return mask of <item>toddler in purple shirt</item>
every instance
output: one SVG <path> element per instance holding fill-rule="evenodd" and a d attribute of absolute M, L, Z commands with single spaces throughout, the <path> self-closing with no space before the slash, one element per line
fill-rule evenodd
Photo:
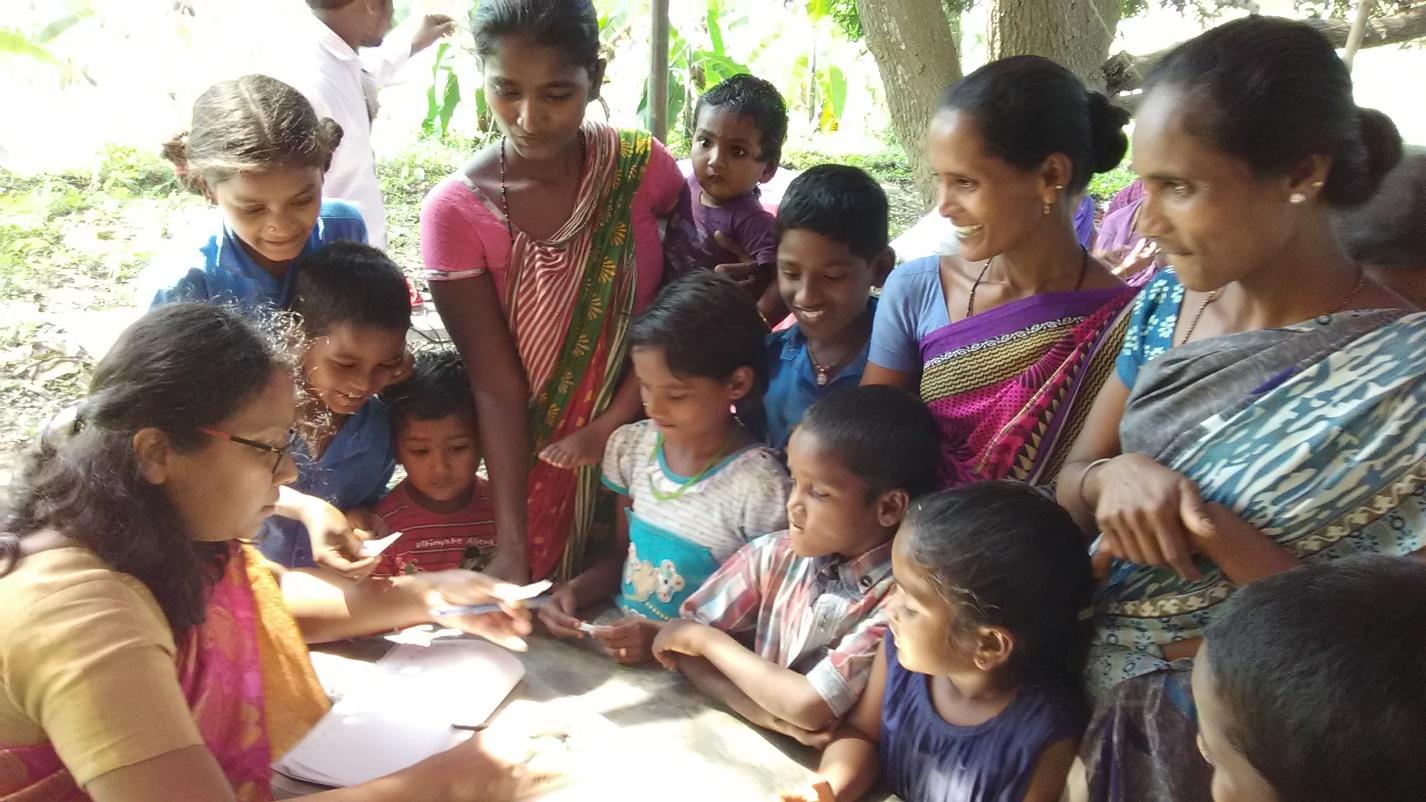
<path fill-rule="evenodd" d="M 767 81 L 742 73 L 717 84 L 698 100 L 691 150 L 692 172 L 688 179 L 688 193 L 666 236 L 666 280 L 698 268 L 726 272 L 761 300 L 758 307 L 770 320 L 783 304 L 771 280 L 776 263 L 777 243 L 775 216 L 762 207 L 757 186 L 771 179 L 776 172 L 788 125 L 786 105 L 775 87 Z"/>

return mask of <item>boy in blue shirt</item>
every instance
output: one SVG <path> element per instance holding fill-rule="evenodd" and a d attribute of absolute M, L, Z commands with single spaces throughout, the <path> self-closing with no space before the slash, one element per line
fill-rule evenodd
<path fill-rule="evenodd" d="M 281 490 L 276 514 L 265 523 L 258 546 L 269 559 L 292 568 L 321 563 L 353 575 L 368 572 L 377 561 L 360 557 L 353 529 L 380 536 L 386 531 L 375 511 L 394 472 L 395 456 L 389 412 L 377 394 L 411 372 L 404 340 L 410 325 L 410 310 L 403 273 L 383 253 L 366 245 L 345 242 L 328 245 L 303 262 L 296 279 L 292 309 L 298 316 L 305 341 L 298 370 L 302 399 L 297 441 L 291 453 L 299 471 L 297 481 Z"/>
<path fill-rule="evenodd" d="M 833 388 L 859 385 L 866 364 L 876 301 L 869 293 L 889 273 L 895 256 L 888 246 L 888 205 L 886 195 L 874 179 L 856 167 L 829 164 L 813 167 L 791 181 L 778 212 L 777 286 L 782 299 L 797 323 L 768 337 L 767 348 L 770 382 L 764 401 L 767 444 L 782 450 L 806 409 Z"/>

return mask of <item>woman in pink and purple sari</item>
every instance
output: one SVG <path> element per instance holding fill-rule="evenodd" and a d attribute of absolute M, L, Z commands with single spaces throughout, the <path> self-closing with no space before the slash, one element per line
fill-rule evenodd
<path fill-rule="evenodd" d="M 961 253 L 915 260 L 899 266 L 887 281 L 876 315 L 864 384 L 887 384 L 918 391 L 941 424 L 942 484 L 955 485 L 981 479 L 1011 478 L 1043 485 L 1054 484 L 1067 444 L 1072 442 L 1099 387 L 1109 375 L 1123 336 L 1126 308 L 1138 290 L 1120 281 L 1078 242 L 1073 222 L 1074 203 L 1094 173 L 1115 168 L 1125 153 L 1127 115 L 1053 61 L 1025 55 L 992 62 L 948 89 L 928 134 L 929 159 L 938 179 L 938 211 L 953 222 Z"/>

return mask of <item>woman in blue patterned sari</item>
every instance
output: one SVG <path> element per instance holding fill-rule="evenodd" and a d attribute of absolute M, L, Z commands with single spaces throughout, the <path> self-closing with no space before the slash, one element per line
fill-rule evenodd
<path fill-rule="evenodd" d="M 1170 265 L 1138 298 L 1114 379 L 1107 382 L 1060 476 L 1058 498 L 1097 539 L 1093 549 L 1106 580 L 1098 596 L 1088 682 L 1097 707 L 1069 788 L 1074 799 L 1194 802 L 1209 799 L 1212 770 L 1195 749 L 1196 726 L 1187 678 L 1203 629 L 1237 587 L 1300 564 L 1365 551 L 1406 557 L 1426 548 L 1426 318 L 1342 256 L 1333 238 L 1329 211 L 1362 203 L 1400 156 L 1400 137 L 1385 116 L 1354 106 L 1350 77 L 1326 39 L 1304 24 L 1252 16 L 1209 31 L 1171 52 L 1150 77 L 1134 135 L 1134 166 L 1146 183 L 1140 227 L 1165 253 Z"/>

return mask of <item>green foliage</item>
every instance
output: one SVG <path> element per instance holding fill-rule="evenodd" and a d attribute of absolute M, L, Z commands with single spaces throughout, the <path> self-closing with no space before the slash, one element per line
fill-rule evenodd
<path fill-rule="evenodd" d="M 683 33 L 671 25 L 669 33 L 669 72 L 666 117 L 670 131 L 690 129 L 693 122 L 691 118 L 697 97 L 709 88 L 737 74 L 752 72 L 749 67 L 733 58 L 727 53 L 724 42 L 724 24 L 721 0 L 707 0 L 705 23 L 708 31 L 709 48 L 695 48 Z M 652 127 L 652 115 L 650 107 L 650 88 L 646 85 L 637 112 L 647 127 Z M 745 15 L 740 15 L 728 21 L 729 25 L 744 27 L 748 21 Z"/>
<path fill-rule="evenodd" d="M 438 45 L 432 67 L 432 81 L 427 90 L 427 113 L 421 125 L 421 132 L 424 137 L 436 136 L 443 137 L 447 134 L 450 121 L 461 100 L 459 78 L 447 57 L 451 51 L 451 43 L 444 41 Z M 482 86 L 476 90 L 478 115 L 484 104 L 484 92 Z"/>
<path fill-rule="evenodd" d="M 470 138 L 448 133 L 444 136 L 423 139 L 391 158 L 377 162 L 377 172 L 385 204 L 389 209 L 408 204 L 417 204 L 434 185 L 466 162 L 477 152 L 499 138 L 498 132 L 486 132 Z"/>
<path fill-rule="evenodd" d="M 154 153 L 127 146 L 110 145 L 106 147 L 95 176 L 97 187 L 105 193 L 118 198 L 141 197 L 166 197 L 184 191 L 172 166 Z"/>
<path fill-rule="evenodd" d="M 1160 7 L 1184 14 L 1191 12 L 1201 23 L 1213 20 L 1225 11 L 1244 8 L 1246 4 L 1245 0 L 1122 0 L 1122 18 L 1131 18 L 1146 11 L 1153 2 Z M 1309 17 L 1344 19 L 1349 18 L 1360 0 L 1293 0 L 1294 9 L 1298 14 Z M 1383 16 L 1413 5 L 1405 0 L 1388 1 L 1374 3 L 1372 16 Z"/>
<path fill-rule="evenodd" d="M 1135 180 L 1137 176 L 1129 166 L 1129 161 L 1126 155 L 1125 160 L 1113 170 L 1092 176 L 1088 186 L 1088 193 L 1101 203 L 1107 202 L 1116 194 Z"/>
<path fill-rule="evenodd" d="M 820 71 L 817 76 L 821 92 L 822 105 L 818 125 L 820 131 L 835 131 L 839 125 L 845 105 L 847 90 L 846 76 L 838 66 L 832 65 Z"/>
<path fill-rule="evenodd" d="M 12 27 L 0 27 L 0 56 L 28 59 L 56 69 L 65 83 L 82 79 L 95 86 L 94 81 L 82 68 L 52 52 L 48 44 L 86 18 L 93 16 L 94 11 L 85 3 L 77 3 L 75 11 L 56 18 L 31 35 Z"/>
<path fill-rule="evenodd" d="M 913 174 L 903 149 L 886 144 L 881 151 L 870 153 L 846 153 L 830 154 L 813 149 L 801 143 L 789 143 L 783 150 L 781 164 L 791 169 L 804 170 L 819 164 L 835 163 L 858 167 L 881 182 L 899 182 L 912 180 Z"/>

